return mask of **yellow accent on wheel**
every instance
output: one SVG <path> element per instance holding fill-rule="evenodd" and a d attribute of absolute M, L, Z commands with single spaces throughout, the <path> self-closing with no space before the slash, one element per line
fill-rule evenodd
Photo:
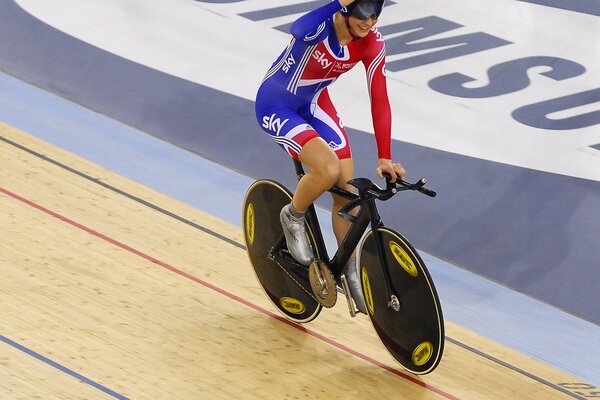
<path fill-rule="evenodd" d="M 366 304 L 370 314 L 374 316 L 375 312 L 374 305 L 371 288 L 368 275 L 366 268 L 361 268 L 361 277 L 363 289 L 363 293 Z"/>
<path fill-rule="evenodd" d="M 399 244 L 394 241 L 390 241 L 389 244 L 390 249 L 394 257 L 406 272 L 413 277 L 417 277 L 418 271 L 412 260 L 409 256 Z"/>
<path fill-rule="evenodd" d="M 417 366 L 421 366 L 425 364 L 430 358 L 433 353 L 433 346 L 431 342 L 425 341 L 418 345 L 414 350 L 412 354 L 412 360 L 413 364 Z"/>
<path fill-rule="evenodd" d="M 305 311 L 305 307 L 303 303 L 299 300 L 294 298 L 288 297 L 282 297 L 279 301 L 281 306 L 287 311 L 294 314 L 301 314 Z"/>
<path fill-rule="evenodd" d="M 248 241 L 249 244 L 252 245 L 254 240 L 255 232 L 255 220 L 254 207 L 252 203 L 250 203 L 247 208 L 246 211 L 246 234 Z"/>

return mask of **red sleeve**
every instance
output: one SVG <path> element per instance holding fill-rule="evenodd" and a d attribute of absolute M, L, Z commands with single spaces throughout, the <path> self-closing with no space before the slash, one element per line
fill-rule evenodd
<path fill-rule="evenodd" d="M 386 53 L 383 38 L 375 27 L 369 34 L 369 36 L 364 38 L 365 42 L 363 52 L 363 62 L 365 66 L 367 77 L 367 81 L 371 104 L 371 111 L 379 158 L 391 159 L 391 123 L 392 125 L 391 110 L 387 90 L 385 71 L 385 59 Z"/>

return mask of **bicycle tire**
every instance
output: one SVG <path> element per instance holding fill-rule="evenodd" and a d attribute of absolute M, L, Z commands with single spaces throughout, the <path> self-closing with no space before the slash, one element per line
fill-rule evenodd
<path fill-rule="evenodd" d="M 322 307 L 315 298 L 310 287 L 308 272 L 308 267 L 298 266 L 291 268 L 268 256 L 269 252 L 278 242 L 282 238 L 283 233 L 279 218 L 280 210 L 291 201 L 292 195 L 290 191 L 278 182 L 266 179 L 262 179 L 253 183 L 249 188 L 246 194 L 243 206 L 243 228 L 246 247 L 249 259 L 258 281 L 271 303 L 288 319 L 298 323 L 306 323 L 311 321 L 319 315 Z M 308 229 L 310 243 L 314 243 L 312 232 Z"/>
<path fill-rule="evenodd" d="M 445 339 L 443 315 L 438 295 L 430 275 L 423 261 L 415 249 L 402 235 L 388 228 L 382 227 L 367 233 L 360 246 L 359 259 L 361 282 L 370 319 L 377 334 L 390 354 L 409 372 L 419 375 L 430 373 L 437 367 L 442 357 Z M 375 235 L 380 235 L 383 253 L 389 268 L 390 283 L 400 301 L 400 308 L 397 312 L 390 307 L 377 242 Z"/>

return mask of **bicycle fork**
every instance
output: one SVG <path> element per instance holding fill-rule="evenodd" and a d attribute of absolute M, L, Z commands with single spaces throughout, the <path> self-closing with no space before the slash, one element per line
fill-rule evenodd
<path fill-rule="evenodd" d="M 388 307 L 391 307 L 395 311 L 399 311 L 401 307 L 400 301 L 393 288 L 391 282 L 391 278 L 387 259 L 385 256 L 385 249 L 383 237 L 378 228 L 383 227 L 383 224 L 376 208 L 373 202 L 369 202 L 368 205 L 371 216 L 371 229 L 376 236 L 377 250 L 378 255 L 382 269 L 388 300 Z"/>

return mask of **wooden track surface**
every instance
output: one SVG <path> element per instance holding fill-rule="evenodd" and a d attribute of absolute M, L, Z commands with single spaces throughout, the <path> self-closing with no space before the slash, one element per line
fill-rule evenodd
<path fill-rule="evenodd" d="M 436 372 L 419 378 L 403 372 L 387 354 L 366 317 L 350 318 L 343 300 L 333 309 L 324 311 L 315 321 L 301 327 L 279 317 L 258 286 L 243 248 L 242 230 L 12 128 L 0 122 L 0 227 L 1 319 L 0 326 L 0 399 L 91 399 L 118 398 L 145 399 L 258 399 L 311 398 L 334 399 L 561 399 L 584 398 L 585 393 L 574 390 L 575 378 L 446 321 L 446 353 Z"/>

